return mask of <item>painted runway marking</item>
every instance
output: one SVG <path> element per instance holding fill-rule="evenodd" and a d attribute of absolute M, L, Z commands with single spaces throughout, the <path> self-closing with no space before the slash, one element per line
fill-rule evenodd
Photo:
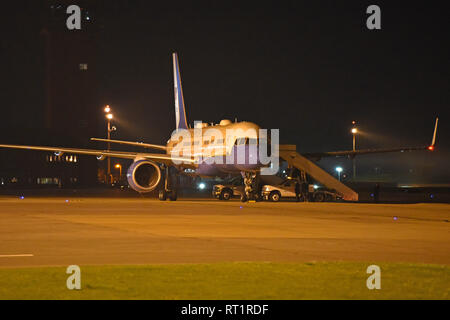
<path fill-rule="evenodd" d="M 17 257 L 32 257 L 35 255 L 31 254 L 15 254 L 13 255 L 0 255 L 0 258 Z"/>

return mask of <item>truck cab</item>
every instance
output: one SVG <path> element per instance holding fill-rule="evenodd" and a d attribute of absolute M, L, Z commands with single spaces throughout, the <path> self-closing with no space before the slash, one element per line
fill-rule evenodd
<path fill-rule="evenodd" d="M 295 184 L 299 180 L 288 178 L 284 180 L 284 181 L 277 185 L 264 185 L 262 188 L 262 198 L 267 201 L 278 202 L 282 198 L 296 198 L 295 188 Z M 335 201 L 341 200 L 343 197 L 336 192 L 332 190 L 328 190 L 323 188 L 317 188 L 313 185 L 309 184 L 306 194 L 308 198 L 307 200 L 316 202 Z M 300 194 L 300 197 L 303 197 L 303 194 Z"/>
<path fill-rule="evenodd" d="M 235 196 L 239 196 L 240 197 L 245 196 L 245 189 L 243 184 L 243 180 L 241 177 L 237 177 L 227 182 L 222 183 L 224 184 L 217 184 L 213 186 L 212 194 L 214 198 L 216 198 L 220 200 L 228 200 Z"/>
<path fill-rule="evenodd" d="M 274 186 L 275 185 L 264 185 L 262 188 L 262 196 L 264 200 L 269 200 L 274 202 L 278 202 L 282 198 L 291 198 L 296 197 L 295 188 L 296 180 L 290 179 L 286 179 L 278 185 Z"/>

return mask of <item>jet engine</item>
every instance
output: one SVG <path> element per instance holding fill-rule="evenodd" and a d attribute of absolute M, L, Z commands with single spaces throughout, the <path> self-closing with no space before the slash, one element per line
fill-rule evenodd
<path fill-rule="evenodd" d="M 157 187 L 161 180 L 162 175 L 160 167 L 155 163 L 151 161 L 147 160 L 138 160 L 133 163 L 128 169 L 127 174 L 127 179 L 129 184 L 131 188 L 138 192 L 143 193 L 151 192 Z"/>

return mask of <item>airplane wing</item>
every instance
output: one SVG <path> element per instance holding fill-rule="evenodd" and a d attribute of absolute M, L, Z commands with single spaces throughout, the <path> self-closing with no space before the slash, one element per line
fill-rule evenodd
<path fill-rule="evenodd" d="M 303 156 L 312 159 L 317 159 L 319 160 L 324 157 L 335 157 L 348 156 L 353 158 L 358 155 L 371 154 L 379 153 L 400 152 L 406 152 L 420 150 L 426 150 L 433 151 L 435 146 L 436 138 L 438 123 L 438 118 L 436 118 L 434 130 L 431 144 L 427 146 L 411 147 L 390 148 L 376 149 L 364 149 L 343 151 L 339 151 L 312 153 L 302 153 Z"/>
<path fill-rule="evenodd" d="M 176 157 L 166 154 L 142 153 L 130 152 L 114 151 L 102 150 L 88 149 L 66 148 L 58 147 L 36 146 L 12 145 L 0 144 L 0 148 L 9 148 L 18 149 L 33 150 L 54 152 L 59 154 L 66 153 L 87 155 L 91 155 L 95 156 L 99 159 L 102 159 L 106 157 L 110 157 L 126 159 L 137 159 L 135 158 L 153 160 L 162 163 L 172 165 L 174 160 L 186 163 L 193 163 L 196 161 L 190 158 Z"/>
<path fill-rule="evenodd" d="M 340 157 L 345 156 L 354 157 L 359 155 L 370 154 L 380 153 L 399 152 L 406 152 L 418 150 L 428 150 L 433 151 L 435 147 L 431 146 L 424 146 L 422 147 L 409 147 L 397 148 L 375 149 L 361 149 L 353 151 L 354 150 L 344 151 L 339 151 L 311 153 L 302 153 L 302 156 L 309 158 L 315 159 L 319 159 L 325 157 Z"/>
<path fill-rule="evenodd" d="M 149 148 L 163 150 L 167 150 L 167 147 L 162 145 L 151 144 L 140 142 L 134 142 L 118 140 L 105 139 L 99 138 L 91 138 L 92 141 L 99 141 L 111 143 L 121 144 L 135 146 L 146 148 Z"/>

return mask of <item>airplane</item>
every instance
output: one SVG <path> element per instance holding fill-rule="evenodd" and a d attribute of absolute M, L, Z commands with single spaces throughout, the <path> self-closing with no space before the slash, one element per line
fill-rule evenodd
<path fill-rule="evenodd" d="M 246 197 L 243 201 L 258 198 L 258 184 L 261 173 L 279 159 L 271 158 L 272 162 L 262 161 L 260 152 L 263 144 L 266 144 L 264 151 L 267 153 L 267 143 L 271 144 L 272 149 L 279 140 L 261 135 L 261 129 L 257 124 L 245 121 L 235 122 L 225 119 L 214 125 L 200 122 L 195 123 L 194 128 L 188 126 L 177 53 L 173 53 L 174 92 L 176 124 L 174 133 L 165 145 L 97 138 L 91 138 L 91 140 L 159 150 L 166 153 L 128 152 L 122 151 L 68 148 L 64 147 L 32 146 L 0 144 L 0 148 L 10 148 L 53 152 L 58 155 L 65 153 L 96 156 L 100 160 L 110 157 L 134 160 L 127 172 L 127 180 L 130 187 L 141 194 L 148 193 L 160 187 L 158 198 L 162 201 L 169 200 L 173 201 L 177 200 L 177 193 L 176 178 L 179 173 L 207 177 L 213 177 L 231 175 L 242 175 L 244 179 Z M 438 120 L 437 118 L 432 143 L 428 146 L 406 148 L 362 150 L 307 154 L 302 155 L 311 158 L 317 158 L 333 156 L 348 156 L 352 157 L 362 154 L 385 152 L 424 150 L 433 151 L 435 143 Z M 198 129 L 202 130 L 198 135 Z"/>

